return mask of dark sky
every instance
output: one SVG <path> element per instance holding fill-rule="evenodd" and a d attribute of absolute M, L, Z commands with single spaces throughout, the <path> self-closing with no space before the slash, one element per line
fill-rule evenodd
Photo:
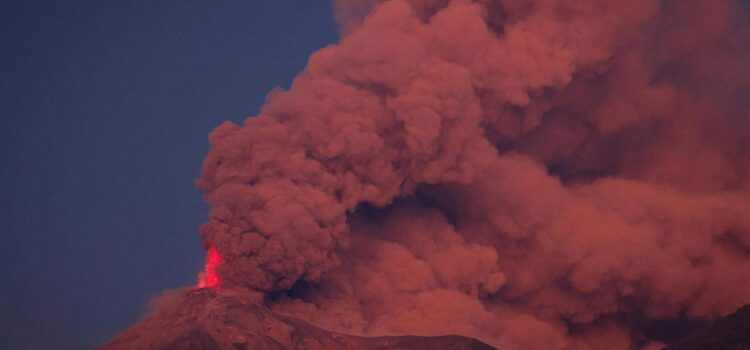
<path fill-rule="evenodd" d="M 287 86 L 313 51 L 337 40 L 329 0 L 119 1 L 48 1 L 0 1 L 0 234 L 0 349 L 79 349 L 97 346 L 141 317 L 147 297 L 165 289 L 193 283 L 204 258 L 196 231 L 208 212 L 200 193 L 193 185 L 208 147 L 207 134 L 224 119 L 238 121 L 256 113 L 267 92 L 277 85 Z"/>

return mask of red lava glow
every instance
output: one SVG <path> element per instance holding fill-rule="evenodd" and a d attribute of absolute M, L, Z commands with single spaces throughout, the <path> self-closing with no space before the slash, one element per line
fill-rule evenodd
<path fill-rule="evenodd" d="M 217 268 L 223 263 L 223 259 L 219 252 L 215 247 L 211 246 L 207 253 L 206 263 L 204 271 L 200 273 L 198 287 L 201 288 L 209 288 L 218 287 L 220 283 L 219 277 L 217 273 Z"/>

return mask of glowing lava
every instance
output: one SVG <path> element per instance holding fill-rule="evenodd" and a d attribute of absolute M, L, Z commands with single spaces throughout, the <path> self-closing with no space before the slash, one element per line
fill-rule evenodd
<path fill-rule="evenodd" d="M 211 246 L 207 253 L 206 263 L 204 271 L 199 274 L 199 279 L 198 288 L 207 288 L 218 287 L 220 283 L 219 277 L 217 273 L 217 268 L 223 263 L 223 259 L 219 252 L 215 247 Z"/>

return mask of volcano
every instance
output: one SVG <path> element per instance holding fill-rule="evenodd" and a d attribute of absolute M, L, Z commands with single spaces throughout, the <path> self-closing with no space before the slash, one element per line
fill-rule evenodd
<path fill-rule="evenodd" d="M 154 314 L 109 344 L 104 349 L 383 349 L 457 349 L 488 348 L 473 337 L 502 350 L 658 350 L 679 335 L 651 332 L 649 324 L 688 324 L 719 319 L 750 303 L 750 182 L 750 23 L 746 3 L 735 0 L 634 0 L 335 0 L 334 9 L 342 28 L 340 41 L 315 52 L 288 88 L 273 89 L 258 112 L 240 124 L 225 121 L 210 133 L 208 151 L 197 183 L 211 209 L 199 232 L 208 259 L 196 291 L 161 299 Z M 412 335 L 440 336 L 451 334 L 467 337 L 418 338 Z M 403 335 L 407 337 L 364 338 L 355 336 Z"/>
<path fill-rule="evenodd" d="M 450 335 L 432 337 L 406 336 L 362 337 L 324 330 L 303 321 L 273 312 L 257 303 L 231 293 L 216 293 L 215 289 L 204 288 L 195 290 L 182 291 L 173 297 L 171 306 L 161 308 L 99 349 L 104 350 L 146 349 L 161 350 L 204 350 L 295 349 L 356 349 L 371 350 L 390 349 L 413 350 L 490 350 L 494 348 L 477 340 L 465 337 Z"/>

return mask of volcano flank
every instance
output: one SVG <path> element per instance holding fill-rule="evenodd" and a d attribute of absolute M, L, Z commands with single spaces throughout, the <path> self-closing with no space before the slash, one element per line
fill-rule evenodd
<path fill-rule="evenodd" d="M 382 350 L 389 349 L 412 350 L 489 350 L 495 349 L 474 339 L 457 336 L 423 337 L 411 336 L 377 337 L 361 337 L 326 331 L 302 321 L 290 317 L 277 314 L 255 303 L 243 302 L 240 298 L 218 295 L 213 289 L 200 289 L 179 292 L 170 296 L 179 300 L 172 300 L 172 305 L 161 309 L 99 349 L 104 350 L 148 349 L 161 350 L 218 350 L 283 349 Z"/>

